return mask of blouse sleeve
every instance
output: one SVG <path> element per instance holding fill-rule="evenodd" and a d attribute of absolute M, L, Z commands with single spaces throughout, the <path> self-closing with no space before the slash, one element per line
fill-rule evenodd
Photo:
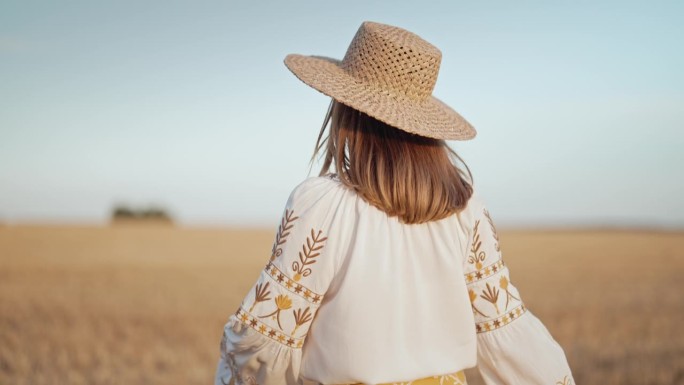
<path fill-rule="evenodd" d="M 520 294 L 511 281 L 508 268 L 504 263 L 497 233 L 494 223 L 486 207 L 476 193 L 473 197 L 473 205 L 472 214 L 473 224 L 470 230 L 468 255 L 464 263 L 464 272 L 476 325 L 478 348 L 478 369 L 487 385 L 510 384 L 568 385 L 575 384 L 563 350 L 540 321 L 530 311 L 523 302 Z"/>
<path fill-rule="evenodd" d="M 329 186 L 318 178 L 307 180 L 294 189 L 288 200 L 274 239 L 270 257 L 254 284 L 224 327 L 220 347 L 220 356 L 215 375 L 215 385 L 238 384 L 280 385 L 297 383 L 304 341 L 336 268 L 327 234 L 330 217 L 328 200 L 325 196 Z"/>

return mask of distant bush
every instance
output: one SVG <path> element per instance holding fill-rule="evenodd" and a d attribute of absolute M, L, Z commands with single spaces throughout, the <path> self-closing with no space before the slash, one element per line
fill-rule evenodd
<path fill-rule="evenodd" d="M 149 221 L 169 223 L 173 223 L 172 217 L 165 209 L 153 206 L 146 208 L 134 208 L 124 205 L 117 205 L 112 209 L 111 218 L 112 222 L 121 221 Z"/>

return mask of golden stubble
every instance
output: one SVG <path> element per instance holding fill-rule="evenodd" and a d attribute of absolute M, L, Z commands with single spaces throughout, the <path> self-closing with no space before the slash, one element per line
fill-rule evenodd
<path fill-rule="evenodd" d="M 167 226 L 118 226 L 107 227 L 41 226 L 0 227 L 0 384 L 211 384 L 216 365 L 223 325 L 252 287 L 272 253 L 276 230 L 214 229 L 186 229 Z M 684 364 L 683 302 L 684 237 L 682 233 L 595 231 L 515 231 L 497 228 L 504 259 L 510 269 L 510 278 L 531 312 L 540 318 L 564 349 L 578 384 L 675 384 Z M 467 370 L 469 385 L 483 384 L 475 370 Z M 300 313 L 301 321 L 307 320 L 304 308 Z"/>

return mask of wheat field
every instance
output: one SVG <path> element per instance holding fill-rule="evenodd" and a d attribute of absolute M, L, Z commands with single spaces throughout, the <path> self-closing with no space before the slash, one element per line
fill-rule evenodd
<path fill-rule="evenodd" d="M 130 224 L 106 227 L 52 226 L 0 226 L 0 384 L 212 384 L 223 324 L 240 303 L 268 259 L 275 229 L 204 229 Z M 577 384 L 684 384 L 684 275 L 684 233 L 621 231 L 519 231 L 500 229 L 500 244 L 512 278 L 529 309 L 541 320 L 565 350 Z M 482 384 L 476 370 L 467 370 L 470 385 Z"/>

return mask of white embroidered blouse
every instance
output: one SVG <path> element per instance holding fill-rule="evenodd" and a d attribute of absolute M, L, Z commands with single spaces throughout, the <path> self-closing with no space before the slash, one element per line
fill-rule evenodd
<path fill-rule="evenodd" d="M 345 186 L 333 175 L 308 178 L 294 188 L 288 200 L 276 234 L 270 258 L 265 257 L 265 267 L 235 313 L 231 315 L 224 329 L 214 384 L 341 384 L 356 383 L 373 384 L 406 381 L 455 372 L 476 365 L 487 384 L 574 384 L 563 350 L 544 326 L 524 305 L 503 261 L 494 222 L 476 189 L 464 211 L 441 220 L 420 224 L 404 224 L 371 205 Z"/>

